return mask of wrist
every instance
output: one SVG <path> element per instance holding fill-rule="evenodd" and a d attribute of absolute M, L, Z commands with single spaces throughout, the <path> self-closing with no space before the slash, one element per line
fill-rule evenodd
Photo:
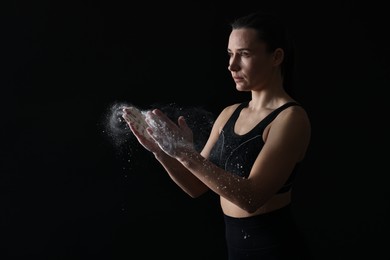
<path fill-rule="evenodd" d="M 181 151 L 181 152 L 177 157 L 176 155 L 176 159 L 185 166 L 189 166 L 192 165 L 194 161 L 199 161 L 200 158 L 204 158 L 194 149 L 189 149 L 191 148 Z"/>

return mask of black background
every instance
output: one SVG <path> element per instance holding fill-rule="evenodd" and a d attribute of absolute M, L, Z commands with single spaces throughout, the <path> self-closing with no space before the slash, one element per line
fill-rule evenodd
<path fill-rule="evenodd" d="M 385 134 L 389 131 L 386 98 L 389 85 L 389 43 L 387 39 L 389 19 L 385 5 L 369 1 L 324 1 L 320 2 L 270 1 L 220 3 L 191 1 L 155 3 L 120 1 L 9 1 L 1 11 L 1 136 L 0 173 L 1 201 L 0 219 L 1 237 L 0 250 L 5 259 L 87 259 L 91 258 L 120 259 L 148 259 L 154 255 L 176 259 L 226 259 L 222 220 L 217 197 L 210 193 L 196 200 L 190 198 L 175 185 L 153 158 L 127 135 L 127 142 L 119 144 L 107 128 L 110 106 L 119 103 L 130 103 L 143 108 L 173 104 L 180 108 L 196 108 L 217 115 L 223 106 L 248 98 L 244 93 L 237 93 L 227 69 L 226 47 L 230 21 L 234 17 L 262 8 L 280 13 L 291 24 L 297 48 L 297 81 L 296 97 L 306 106 L 312 120 L 313 130 L 312 142 L 301 174 L 297 178 L 293 200 L 297 220 L 307 239 L 315 259 L 351 259 L 357 257 L 370 257 L 374 259 L 388 259 L 389 198 L 387 158 L 388 144 Z"/>

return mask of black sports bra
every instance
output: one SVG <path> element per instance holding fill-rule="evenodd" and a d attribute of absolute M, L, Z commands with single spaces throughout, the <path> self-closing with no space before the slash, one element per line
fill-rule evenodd
<path fill-rule="evenodd" d="M 251 130 L 247 134 L 239 135 L 234 132 L 234 127 L 237 120 L 242 109 L 248 106 L 249 102 L 248 101 L 240 104 L 233 113 L 226 123 L 222 130 L 216 143 L 212 149 L 209 160 L 225 170 L 239 176 L 247 178 L 254 163 L 264 144 L 263 138 L 262 137 L 264 129 L 272 122 L 281 111 L 293 105 L 301 105 L 296 102 L 288 102 L 274 110 L 263 119 Z M 287 181 L 277 193 L 281 193 L 289 191 L 291 189 L 299 164 L 298 162 L 294 168 Z"/>

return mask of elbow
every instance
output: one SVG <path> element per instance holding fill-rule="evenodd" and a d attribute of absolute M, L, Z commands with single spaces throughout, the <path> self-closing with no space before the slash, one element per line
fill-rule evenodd
<path fill-rule="evenodd" d="M 191 193 L 187 194 L 192 198 L 195 199 L 200 197 L 202 195 L 200 194 Z"/>
<path fill-rule="evenodd" d="M 205 189 L 201 189 L 189 191 L 191 190 L 189 190 L 186 192 L 190 197 L 195 199 L 200 197 L 204 194 L 210 189 L 207 188 Z"/>
<path fill-rule="evenodd" d="M 257 207 L 246 201 L 230 200 L 231 203 L 242 210 L 247 212 L 247 213 L 251 214 L 257 211 Z"/>
<path fill-rule="evenodd" d="M 243 201 L 240 205 L 239 207 L 245 211 L 250 214 L 252 214 L 259 210 L 265 203 L 263 202 L 257 201 L 259 202 L 254 202 L 250 200 L 248 201 Z"/>
<path fill-rule="evenodd" d="M 260 207 L 256 207 L 252 205 L 247 205 L 244 207 L 241 208 L 247 212 L 247 213 L 252 214 L 256 212 Z"/>
<path fill-rule="evenodd" d="M 258 209 L 260 207 L 255 207 L 252 205 L 250 205 L 246 203 L 244 204 L 236 204 L 237 206 L 246 212 L 250 214 L 251 214 L 255 213 Z"/>

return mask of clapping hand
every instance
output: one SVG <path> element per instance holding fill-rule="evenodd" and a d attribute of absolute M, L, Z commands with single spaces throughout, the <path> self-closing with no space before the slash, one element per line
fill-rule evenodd
<path fill-rule="evenodd" d="M 123 108 L 123 113 L 122 117 L 124 118 L 128 125 L 130 129 L 137 139 L 142 146 L 149 151 L 155 153 L 161 151 L 158 145 L 150 135 L 147 131 L 148 125 L 145 120 L 145 112 L 140 110 L 133 106 Z"/>
<path fill-rule="evenodd" d="M 152 138 L 165 153 L 175 158 L 179 158 L 185 155 L 190 151 L 194 150 L 193 139 L 193 132 L 187 124 L 183 116 L 179 116 L 177 124 L 171 120 L 168 116 L 158 109 L 151 110 L 153 111 L 148 111 L 145 115 L 145 120 L 149 127 L 147 127 L 147 131 Z"/>

